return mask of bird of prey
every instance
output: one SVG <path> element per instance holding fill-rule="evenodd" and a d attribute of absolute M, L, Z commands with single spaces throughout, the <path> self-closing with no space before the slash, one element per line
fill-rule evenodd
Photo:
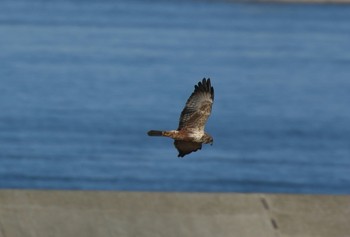
<path fill-rule="evenodd" d="M 149 136 L 160 136 L 169 137 L 175 140 L 174 144 L 179 153 L 177 157 L 183 157 L 186 155 L 201 149 L 203 144 L 213 144 L 213 137 L 204 131 L 207 120 L 211 113 L 213 101 L 214 101 L 214 89 L 211 85 L 210 79 L 205 78 L 198 83 L 195 87 L 194 91 L 188 99 L 180 117 L 178 129 L 176 130 L 163 131 L 155 130 L 150 130 L 148 133 Z"/>

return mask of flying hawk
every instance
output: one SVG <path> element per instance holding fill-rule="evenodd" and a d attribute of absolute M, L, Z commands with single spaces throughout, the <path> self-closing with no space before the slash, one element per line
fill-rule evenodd
<path fill-rule="evenodd" d="M 177 157 L 183 157 L 188 154 L 196 151 L 201 149 L 203 143 L 208 144 L 213 144 L 213 138 L 209 134 L 204 131 L 205 125 L 210 114 L 212 109 L 212 105 L 214 100 L 214 89 L 211 85 L 210 79 L 204 79 L 196 85 L 194 91 L 189 98 L 186 103 L 185 107 L 182 112 L 180 118 L 179 125 L 177 130 L 164 131 L 154 130 L 150 130 L 148 133 L 149 136 L 160 136 L 169 137 L 175 140 L 174 144 L 179 153 Z"/>

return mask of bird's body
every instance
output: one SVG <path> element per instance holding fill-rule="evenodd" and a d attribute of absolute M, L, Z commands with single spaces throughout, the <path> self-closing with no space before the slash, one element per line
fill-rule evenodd
<path fill-rule="evenodd" d="M 187 101 L 185 107 L 182 112 L 180 117 L 179 126 L 177 130 L 162 131 L 154 130 L 149 131 L 148 134 L 150 136 L 160 136 L 169 137 L 175 140 L 174 143 L 175 146 L 179 152 L 178 157 L 183 157 L 188 154 L 192 152 L 196 151 L 202 148 L 202 144 L 213 143 L 213 138 L 209 134 L 204 131 L 205 125 L 210 114 L 212 109 L 212 105 L 214 100 L 214 89 L 211 85 L 210 79 L 204 79 L 196 85 L 195 84 L 195 89 Z"/>

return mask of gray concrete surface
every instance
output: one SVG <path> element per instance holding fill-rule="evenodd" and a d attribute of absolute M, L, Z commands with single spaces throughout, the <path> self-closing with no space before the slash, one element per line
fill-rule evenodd
<path fill-rule="evenodd" d="M 37 237 L 72 236 L 77 237 L 116 236 L 155 237 L 159 236 L 170 237 L 181 236 L 222 237 L 220 236 L 241 237 L 346 237 L 350 237 L 350 196 L 277 195 L 261 194 L 175 193 L 112 192 L 86 191 L 42 191 L 20 190 L 0 190 L 0 237 L 20 237 L 33 236 Z"/>

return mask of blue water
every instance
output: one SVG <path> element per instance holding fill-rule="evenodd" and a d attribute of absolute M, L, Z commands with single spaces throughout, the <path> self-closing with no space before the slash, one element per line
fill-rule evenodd
<path fill-rule="evenodd" d="M 348 5 L 284 5 L 188 1 L 78 1 L 31 1 L 0 1 L 0 188 L 71 189 L 226 192 L 329 193 L 350 193 L 350 9 Z M 179 115 L 195 84 L 204 77 L 211 77 L 216 95 L 213 111 L 206 128 L 214 138 L 214 146 L 204 146 L 202 150 L 179 160 L 171 139 L 147 137 L 146 132 L 151 129 L 177 129 Z"/>

